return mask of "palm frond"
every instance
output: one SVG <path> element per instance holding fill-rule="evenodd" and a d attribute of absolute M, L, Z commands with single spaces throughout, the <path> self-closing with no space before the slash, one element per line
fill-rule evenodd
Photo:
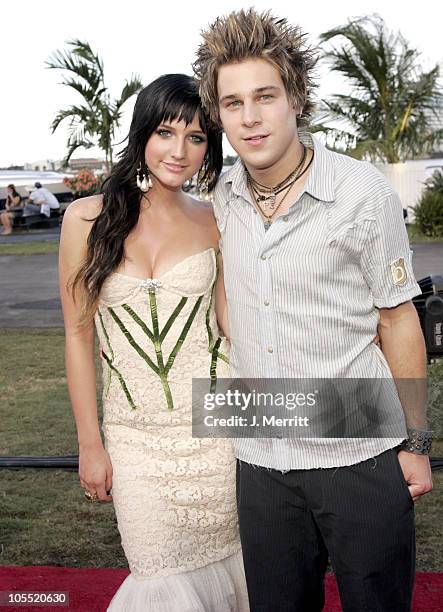
<path fill-rule="evenodd" d="M 137 75 L 131 75 L 131 78 L 127 81 L 125 83 L 122 89 L 120 96 L 116 99 L 115 104 L 115 110 L 119 111 L 126 101 L 142 89 L 143 85 L 139 76 Z"/>
<path fill-rule="evenodd" d="M 86 107 L 82 106 L 71 106 L 70 108 L 63 110 L 59 111 L 51 125 L 52 132 L 53 134 L 61 122 L 68 118 L 72 121 L 78 120 L 86 124 L 90 122 L 92 118 L 90 110 Z"/>
<path fill-rule="evenodd" d="M 327 109 L 326 120 L 336 124 L 344 121 L 347 125 L 347 132 L 353 131 L 355 140 L 352 154 L 373 159 L 378 158 L 389 162 L 403 160 L 408 156 L 423 153 L 432 147 L 429 126 L 436 108 L 441 107 L 443 100 L 438 80 L 439 72 L 438 65 L 425 73 L 418 62 L 419 52 L 411 47 L 401 34 L 388 31 L 381 17 L 374 15 L 359 18 L 344 25 L 327 31 L 320 36 L 321 42 L 330 46 L 323 51 L 323 58 L 328 61 L 332 69 L 339 72 L 351 86 L 350 95 L 338 94 L 323 101 L 323 107 Z M 338 37 L 342 44 L 337 47 L 331 45 Z M 350 141 L 347 134 L 343 140 Z"/>
<path fill-rule="evenodd" d="M 67 145 L 68 151 L 65 161 L 68 161 L 74 151 L 80 147 L 90 148 L 96 144 L 102 148 L 105 153 L 107 160 L 112 160 L 112 144 L 116 128 L 119 126 L 121 118 L 121 108 L 127 100 L 141 89 L 142 84 L 138 75 L 132 75 L 123 87 L 120 97 L 111 101 L 108 89 L 105 84 L 103 61 L 92 49 L 89 43 L 75 38 L 67 42 L 68 48 L 64 50 L 57 50 L 48 59 L 46 63 L 47 68 L 63 71 L 63 79 L 61 84 L 74 90 L 82 97 L 83 103 L 58 112 L 51 125 L 53 133 L 64 120 L 69 120 L 69 135 Z"/>

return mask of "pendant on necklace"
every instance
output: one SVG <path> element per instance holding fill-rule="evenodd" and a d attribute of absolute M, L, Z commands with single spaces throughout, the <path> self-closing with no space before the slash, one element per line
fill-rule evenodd
<path fill-rule="evenodd" d="M 263 206 L 263 208 L 268 209 L 266 208 L 274 209 L 276 201 L 276 195 L 274 194 L 273 194 L 265 196 L 266 195 L 259 195 L 256 200 L 260 207 Z"/>
<path fill-rule="evenodd" d="M 268 220 L 264 221 L 264 226 L 265 230 L 268 230 L 270 227 L 272 223 L 271 219 L 266 219 Z"/>

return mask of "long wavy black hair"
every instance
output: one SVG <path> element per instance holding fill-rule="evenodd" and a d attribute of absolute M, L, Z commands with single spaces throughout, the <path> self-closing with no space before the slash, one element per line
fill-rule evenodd
<path fill-rule="evenodd" d="M 222 135 L 220 129 L 212 124 L 202 108 L 197 83 L 192 77 L 180 74 L 168 74 L 160 77 L 141 90 L 137 98 L 125 149 L 121 153 L 109 176 L 102 185 L 103 203 L 101 211 L 95 219 L 88 219 L 93 223 L 87 242 L 87 253 L 84 263 L 77 273 L 72 284 L 73 297 L 78 284 L 86 288 L 86 298 L 82 308 L 82 319 L 85 323 L 94 313 L 102 286 L 109 274 L 117 268 L 124 257 L 124 241 L 138 223 L 142 194 L 136 184 L 136 176 L 139 166 L 145 169 L 145 149 L 147 141 L 161 123 L 184 120 L 187 126 L 191 123 L 197 113 L 201 128 L 207 137 L 208 145 L 203 164 L 198 179 L 199 185 L 205 184 L 210 192 L 214 188 L 221 172 L 223 163 L 222 146 Z"/>

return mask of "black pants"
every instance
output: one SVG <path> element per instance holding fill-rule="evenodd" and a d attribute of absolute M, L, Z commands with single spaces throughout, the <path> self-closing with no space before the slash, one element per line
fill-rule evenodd
<path fill-rule="evenodd" d="M 237 497 L 241 537 L 251 612 L 319 612 L 324 606 L 324 577 L 329 555 L 339 588 L 343 612 L 410 612 L 415 570 L 415 530 L 414 505 L 399 464 L 396 449 L 391 449 L 375 457 L 354 465 L 337 468 L 302 470 L 292 470 L 286 473 L 237 461 Z"/>

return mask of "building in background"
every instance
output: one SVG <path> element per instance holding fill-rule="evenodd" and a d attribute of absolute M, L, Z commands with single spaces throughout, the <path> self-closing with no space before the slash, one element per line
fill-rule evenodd
<path fill-rule="evenodd" d="M 45 172 L 50 171 L 55 172 L 61 169 L 61 162 L 48 159 L 39 160 L 27 163 L 24 164 L 24 171 Z"/>
<path fill-rule="evenodd" d="M 74 159 L 72 158 L 69 163 L 68 166 L 69 171 L 74 172 L 84 169 L 88 169 L 94 172 L 94 174 L 102 174 L 106 172 L 106 165 L 105 161 L 97 158 L 82 158 Z"/>
<path fill-rule="evenodd" d="M 414 222 L 414 209 L 420 198 L 425 187 L 426 180 L 430 178 L 434 172 L 438 171 L 443 172 L 443 138 L 434 148 L 433 152 L 425 157 L 395 164 L 375 164 L 378 169 L 384 174 L 399 195 L 404 208 L 408 213 L 408 222 Z M 443 106 L 437 109 L 437 112 L 430 115 L 430 129 L 434 131 L 439 129 L 443 129 Z"/>
<path fill-rule="evenodd" d="M 441 158 L 431 158 L 420 160 L 413 160 L 395 164 L 374 164 L 386 177 L 389 182 L 398 194 L 401 200 L 403 207 L 408 213 L 407 220 L 412 223 L 414 220 L 414 209 L 420 198 L 425 187 L 426 180 L 431 177 L 435 171 L 443 172 L 443 153 Z"/>
<path fill-rule="evenodd" d="M 59 171 L 66 172 L 76 172 L 82 169 L 88 169 L 100 174 L 106 172 L 106 166 L 105 161 L 97 158 L 78 158 L 76 159 L 72 158 L 69 162 L 67 168 L 63 167 L 63 160 L 48 160 L 50 159 L 41 160 L 25 163 L 24 170 L 38 172 L 52 171 L 59 172 Z"/>

